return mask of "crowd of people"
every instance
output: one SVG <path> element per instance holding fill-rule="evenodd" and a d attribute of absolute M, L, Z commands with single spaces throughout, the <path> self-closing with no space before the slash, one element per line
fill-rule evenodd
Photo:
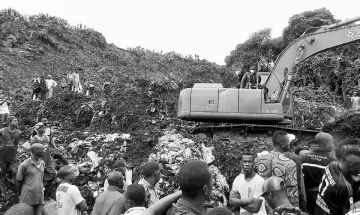
<path fill-rule="evenodd" d="M 336 215 L 344 214 L 355 209 L 360 206 L 360 195 L 359 191 L 360 179 L 360 140 L 353 138 L 347 138 L 335 146 L 333 137 L 329 134 L 321 132 L 316 135 L 314 140 L 309 143 L 309 150 L 296 149 L 293 154 L 290 149 L 295 136 L 282 131 L 277 131 L 272 135 L 273 150 L 255 154 L 248 152 L 241 154 L 239 162 L 242 171 L 233 182 L 229 198 L 229 205 L 239 209 L 239 215 L 256 214 L 260 215 L 271 214 L 285 214 Z M 119 159 L 114 162 L 112 170 L 104 182 L 104 191 L 97 197 L 91 215 L 157 215 L 164 214 L 168 215 L 235 214 L 225 207 L 215 208 L 208 204 L 212 194 L 213 184 L 213 176 L 207 163 L 199 160 L 191 160 L 182 165 L 177 176 L 180 191 L 160 199 L 156 191 L 156 185 L 161 177 L 161 167 L 157 162 L 149 161 L 142 168 L 143 178 L 136 182 L 132 181 L 132 172 L 128 170 L 128 166 L 124 159 Z M 70 164 L 54 143 L 51 128 L 46 118 L 41 118 L 34 128 L 33 133 L 30 138 L 30 156 L 19 165 L 16 157 L 21 133 L 18 129 L 18 122 L 16 118 L 9 116 L 9 123 L 7 127 L 0 129 L 0 167 L 1 181 L 0 186 L 2 200 L 8 199 L 5 183 L 6 177 L 14 184 L 19 197 L 19 202 L 24 203 L 32 207 L 35 215 L 41 215 L 44 205 L 44 181 L 51 180 L 56 184 L 56 202 L 59 215 L 81 214 L 88 210 L 87 202 L 82 196 L 77 186 L 73 184 L 77 176 L 74 166 Z M 54 165 L 54 158 L 62 160 L 64 164 L 57 172 Z"/>
<path fill-rule="evenodd" d="M 67 91 L 72 92 L 82 93 L 88 96 L 94 95 L 95 91 L 95 84 L 91 81 L 85 78 L 80 78 L 80 73 L 81 75 L 83 71 L 80 67 L 77 71 L 73 72 L 64 73 L 58 82 L 52 79 L 51 75 L 35 77 L 31 80 L 32 86 L 32 100 L 37 101 L 42 101 L 49 98 L 52 98 L 54 94 L 54 89 L 59 86 L 63 92 Z M 111 93 L 111 81 L 105 81 L 101 89 L 104 93 L 109 94 Z"/>

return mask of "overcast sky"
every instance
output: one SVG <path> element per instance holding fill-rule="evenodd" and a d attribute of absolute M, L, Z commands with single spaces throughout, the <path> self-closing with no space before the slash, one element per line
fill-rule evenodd
<path fill-rule="evenodd" d="M 91 0 L 0 0 L 0 9 L 13 8 L 23 14 L 32 15 L 40 13 L 45 13 L 63 18 L 72 25 L 83 24 L 100 32 L 105 36 L 108 43 L 113 43 L 122 48 L 126 48 L 140 46 L 147 49 L 166 52 L 173 51 L 185 55 L 197 53 L 200 57 L 219 64 L 224 64 L 225 57 L 240 43 L 247 39 L 251 33 L 264 28 L 273 28 L 273 37 L 280 36 L 289 19 L 293 15 L 305 11 L 325 7 L 330 10 L 337 19 L 346 19 L 360 16 L 359 6 L 360 0 L 286 0 L 196 0 Z"/>

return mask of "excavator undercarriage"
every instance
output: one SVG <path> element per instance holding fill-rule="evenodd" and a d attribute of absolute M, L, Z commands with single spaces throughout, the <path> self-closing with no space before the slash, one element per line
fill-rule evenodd
<path fill-rule="evenodd" d="M 248 124 L 224 123 L 196 123 L 195 126 L 184 127 L 189 133 L 206 135 L 207 138 L 218 139 L 225 141 L 229 141 L 233 137 L 244 137 L 242 138 L 250 137 L 267 136 L 270 138 L 275 131 L 279 130 L 283 130 L 296 136 L 297 140 L 296 142 L 299 143 L 308 142 L 314 139 L 315 135 L 321 130 L 319 129 L 311 130 L 307 129 L 303 129 L 295 128 L 291 126 L 285 125 Z"/>

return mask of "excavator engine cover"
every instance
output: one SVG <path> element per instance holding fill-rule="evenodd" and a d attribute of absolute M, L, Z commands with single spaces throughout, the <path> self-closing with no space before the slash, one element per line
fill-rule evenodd
<path fill-rule="evenodd" d="M 271 124 L 284 121 L 283 106 L 279 103 L 266 103 L 265 101 L 263 89 L 247 89 L 227 88 L 223 88 L 221 84 L 205 83 L 207 84 L 195 84 L 193 88 L 189 88 L 183 89 L 180 93 L 178 107 L 178 118 L 186 120 L 196 121 L 243 122 L 241 123 L 250 122 L 261 122 Z"/>

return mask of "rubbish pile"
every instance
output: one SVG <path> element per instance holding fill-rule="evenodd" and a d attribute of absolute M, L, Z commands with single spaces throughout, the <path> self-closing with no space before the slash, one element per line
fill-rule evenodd
<path fill-rule="evenodd" d="M 163 196 L 173 192 L 179 188 L 176 177 L 182 164 L 190 160 L 203 160 L 209 164 L 214 176 L 213 184 L 214 186 L 213 195 L 210 204 L 218 206 L 224 206 L 228 203 L 224 193 L 229 191 L 229 186 L 224 176 L 220 172 L 218 168 L 211 164 L 214 162 L 215 158 L 212 153 L 213 147 L 207 147 L 202 143 L 197 143 L 190 139 L 184 137 L 180 134 L 176 133 L 175 130 L 169 130 L 164 132 L 164 136 L 160 137 L 155 149 L 155 153 L 150 154 L 149 159 L 150 160 L 160 163 L 164 177 L 160 181 L 158 185 L 158 192 L 159 196 Z"/>

